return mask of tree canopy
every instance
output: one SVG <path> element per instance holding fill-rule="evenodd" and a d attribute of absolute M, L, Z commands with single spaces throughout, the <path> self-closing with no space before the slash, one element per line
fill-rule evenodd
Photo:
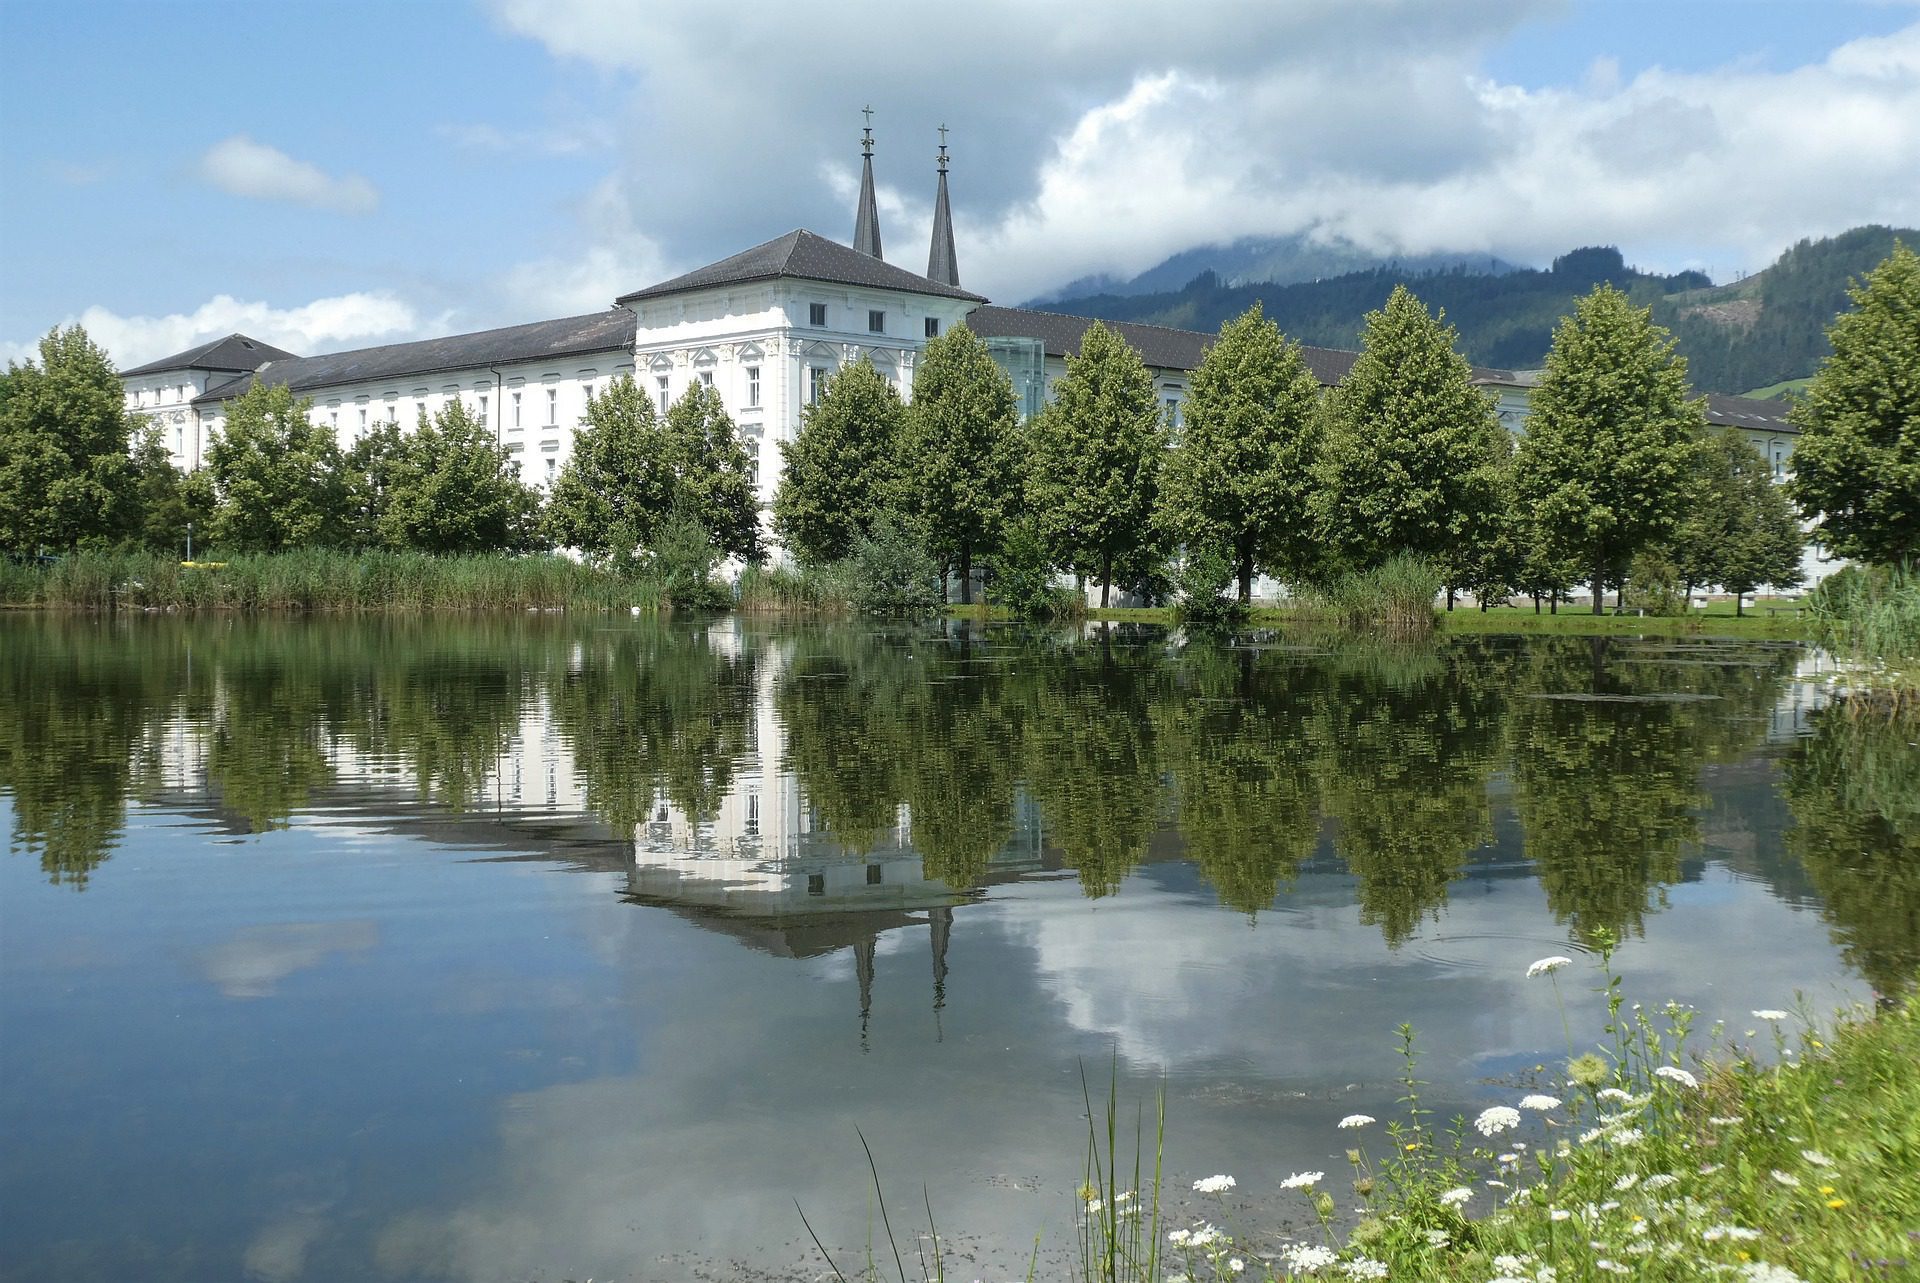
<path fill-rule="evenodd" d="M 1697 436 L 1705 428 L 1701 403 L 1688 400 L 1685 361 L 1674 353 L 1672 338 L 1618 290 L 1601 284 L 1557 327 L 1542 381 L 1533 394 L 1527 429 L 1515 455 L 1515 490 L 1523 518 L 1553 559 L 1576 562 L 1593 584 L 1593 613 L 1601 613 L 1604 584 L 1620 574 L 1638 550 L 1668 534 L 1684 513 Z"/>
<path fill-rule="evenodd" d="M 1816 536 L 1837 554 L 1885 564 L 1906 561 L 1920 553 L 1920 255 L 1897 242 L 1892 254 L 1850 292 L 1856 310 L 1837 317 L 1829 333 L 1834 353 L 1821 367 L 1792 416 L 1802 432 L 1793 454 L 1792 496 L 1806 515 L 1818 521 Z"/>
<path fill-rule="evenodd" d="M 804 407 L 795 439 L 780 443 L 784 462 L 780 484 L 773 503 L 773 528 L 787 549 L 804 565 L 819 566 L 845 559 L 860 536 L 871 535 L 875 520 L 891 503 L 899 466 L 899 444 L 905 421 L 905 406 L 893 384 L 864 359 L 839 369 L 829 380 L 819 401 Z"/>
<path fill-rule="evenodd" d="M 1315 485 L 1313 465 L 1320 449 L 1319 386 L 1294 346 L 1256 306 L 1224 326 L 1192 376 L 1175 445 L 1164 465 L 1160 505 L 1161 523 L 1192 552 L 1214 547 L 1230 555 L 1238 578 L 1240 601 L 1249 601 L 1255 566 L 1264 566 L 1284 578 L 1295 579 L 1319 559 L 1310 499 Z"/>
<path fill-rule="evenodd" d="M 1475 579 L 1481 553 L 1495 542 L 1502 497 L 1500 474 L 1508 455 L 1508 442 L 1489 397 L 1472 383 L 1472 366 L 1455 351 L 1456 332 L 1403 287 L 1395 289 L 1383 308 L 1366 316 L 1362 352 L 1346 377 L 1327 396 L 1328 435 L 1323 463 L 1325 486 L 1320 495 L 1320 529 L 1348 563 L 1363 567 L 1377 565 L 1396 553 L 1409 552 L 1436 562 L 1450 587 Z"/>
<path fill-rule="evenodd" d="M 1030 463 L 1026 495 L 1042 542 L 1055 565 L 1093 569 L 1101 585 L 1101 605 L 1107 606 L 1116 566 L 1139 561 L 1141 553 L 1153 543 L 1152 521 L 1159 497 L 1159 476 L 1166 449 L 1166 432 L 1153 379 L 1136 352 L 1114 331 L 1096 322 L 1083 334 L 1080 354 L 1068 357 L 1066 376 L 1055 384 L 1053 399 L 1029 426 Z"/>
<path fill-rule="evenodd" d="M 138 417 L 126 411 L 124 391 L 106 354 L 77 326 L 52 329 L 39 343 L 39 362 L 11 363 L 0 377 L 0 548 L 16 551 L 66 550 L 109 543 L 126 534 L 138 518 L 135 501 L 135 471 L 129 450 Z"/>
<path fill-rule="evenodd" d="M 521 481 L 518 463 L 457 397 L 429 417 L 423 408 L 415 432 L 399 439 L 390 491 L 376 527 L 382 543 L 436 553 L 455 553 L 528 548 L 534 541 L 539 497 Z"/>
<path fill-rule="evenodd" d="M 346 540 L 347 479 L 343 459 L 332 430 L 311 421 L 311 399 L 296 399 L 287 386 L 256 383 L 228 406 L 225 428 L 212 433 L 205 455 L 217 500 L 213 518 L 213 535 L 219 544 L 235 550 L 276 551 L 305 546 L 333 546 Z"/>
<path fill-rule="evenodd" d="M 962 601 L 972 601 L 971 575 L 974 556 L 995 550 L 1003 524 L 1017 509 L 1018 443 L 1015 396 L 1008 376 L 994 363 L 984 343 L 962 324 L 928 342 L 917 367 L 902 445 L 902 483 L 908 511 L 924 524 L 934 555 L 960 572 Z"/>

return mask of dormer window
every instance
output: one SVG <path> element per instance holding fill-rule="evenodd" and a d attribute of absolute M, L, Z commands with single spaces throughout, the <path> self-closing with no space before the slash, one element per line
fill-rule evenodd
<path fill-rule="evenodd" d="M 827 325 L 827 305 L 823 303 L 809 303 L 809 326 L 823 328 Z"/>

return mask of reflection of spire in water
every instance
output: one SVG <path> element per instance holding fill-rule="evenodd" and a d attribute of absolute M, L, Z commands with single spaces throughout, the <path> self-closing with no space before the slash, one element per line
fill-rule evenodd
<path fill-rule="evenodd" d="M 932 908 L 929 921 L 934 985 L 934 1000 L 933 1007 L 936 1023 L 936 1041 L 944 1041 L 944 1032 L 941 1018 L 945 1002 L 945 984 L 947 973 L 946 958 L 952 923 L 952 907 L 943 905 Z"/>
<path fill-rule="evenodd" d="M 853 946 L 859 993 L 862 1051 L 869 1050 L 868 1032 L 878 935 L 870 932 L 855 942 Z"/>

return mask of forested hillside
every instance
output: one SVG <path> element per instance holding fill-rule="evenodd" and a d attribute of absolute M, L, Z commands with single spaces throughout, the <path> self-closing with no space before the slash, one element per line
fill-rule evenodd
<path fill-rule="evenodd" d="M 1177 291 L 1131 296 L 1097 295 L 1037 304 L 1045 310 L 1211 331 L 1258 302 L 1292 339 L 1315 346 L 1355 348 L 1366 312 L 1382 307 L 1395 285 L 1405 283 L 1459 329 L 1462 351 L 1478 365 L 1530 369 L 1542 363 L 1555 325 L 1594 284 L 1604 280 L 1628 293 L 1677 334 L 1696 389 L 1736 393 L 1811 374 L 1827 351 L 1824 330 L 1836 312 L 1847 306 L 1846 285 L 1888 255 L 1896 238 L 1920 245 L 1920 231 L 1873 226 L 1793 246 L 1770 267 L 1741 281 L 1717 288 L 1700 272 L 1660 275 L 1629 268 L 1617 250 L 1605 247 L 1578 249 L 1559 257 L 1548 270 L 1520 269 L 1496 275 L 1473 271 L 1413 272 L 1388 268 L 1293 284 L 1224 285 L 1216 274 L 1205 273 Z"/>

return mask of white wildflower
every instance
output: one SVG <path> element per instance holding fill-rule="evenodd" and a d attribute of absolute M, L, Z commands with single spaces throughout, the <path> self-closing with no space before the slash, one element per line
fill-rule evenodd
<path fill-rule="evenodd" d="M 1556 955 L 1540 959 L 1529 965 L 1526 974 L 1527 978 L 1535 978 L 1541 975 L 1549 974 L 1571 964 L 1571 958 Z"/>
<path fill-rule="evenodd" d="M 1797 1177 L 1782 1170 L 1774 1169 L 1771 1173 L 1772 1178 L 1781 1185 L 1789 1187 L 1798 1187 L 1801 1183 Z"/>
<path fill-rule="evenodd" d="M 1518 1104 L 1518 1108 L 1534 1111 L 1548 1111 L 1559 1107 L 1562 1103 L 1559 1098 L 1544 1094 L 1529 1094 L 1521 1099 Z"/>
<path fill-rule="evenodd" d="M 1230 1271 L 1237 1274 L 1243 1271 L 1245 1267 L 1244 1261 L 1241 1258 L 1233 1257 L 1228 1260 L 1227 1264 Z"/>
<path fill-rule="evenodd" d="M 1474 1122 L 1475 1128 L 1484 1135 L 1489 1137 L 1518 1126 L 1522 1118 L 1516 1109 L 1506 1106 L 1494 1106 L 1483 1111 Z"/>
<path fill-rule="evenodd" d="M 1296 1245 L 1284 1250 L 1282 1254 L 1292 1272 L 1304 1274 L 1313 1274 L 1335 1262 L 1336 1254 L 1326 1247 L 1317 1245 Z"/>
<path fill-rule="evenodd" d="M 1518 1164 L 1520 1156 L 1517 1152 L 1507 1152 L 1499 1155 L 1498 1160 L 1501 1164 L 1505 1165 Z"/>
<path fill-rule="evenodd" d="M 1236 1179 L 1230 1175 L 1220 1174 L 1196 1181 L 1193 1185 L 1194 1191 L 1209 1194 L 1216 1194 L 1223 1193 L 1236 1185 Z"/>
<path fill-rule="evenodd" d="M 1637 1144 L 1644 1139 L 1644 1133 L 1638 1128 L 1627 1128 L 1612 1135 L 1611 1140 L 1614 1145 L 1623 1147 Z"/>
<path fill-rule="evenodd" d="M 1737 1116 L 1709 1116 L 1708 1123 L 1715 1126 L 1731 1126 L 1739 1123 L 1743 1120 Z"/>
<path fill-rule="evenodd" d="M 1324 1172 L 1320 1171 L 1294 1173 L 1280 1184 L 1282 1189 L 1297 1189 L 1310 1188 L 1324 1179 Z"/>
<path fill-rule="evenodd" d="M 1493 1262 L 1493 1268 L 1505 1274 L 1519 1274 L 1525 1272 L 1533 1258 L 1529 1255 L 1500 1254 L 1495 1256 Z"/>
<path fill-rule="evenodd" d="M 1649 1191 L 1657 1190 L 1676 1183 L 1678 1179 L 1674 1174 L 1660 1173 L 1648 1177 L 1643 1184 L 1643 1189 Z"/>
<path fill-rule="evenodd" d="M 1489 1179 L 1484 1182 L 1487 1187 L 1503 1189 L 1507 1188 L 1506 1182 L 1495 1179 Z"/>
<path fill-rule="evenodd" d="M 1168 1240 L 1177 1246 L 1183 1246 L 1187 1244 L 1191 1236 L 1190 1232 L 1184 1229 L 1174 1229 L 1167 1234 Z"/>
<path fill-rule="evenodd" d="M 1385 1280 L 1389 1273 L 1388 1266 L 1382 1262 L 1363 1255 L 1352 1258 L 1343 1264 L 1342 1269 L 1349 1278 L 1359 1280 Z"/>
<path fill-rule="evenodd" d="M 1809 1163 L 1815 1166 L 1824 1168 L 1834 1166 L 1834 1160 L 1820 1152 L 1808 1149 L 1801 1151 L 1801 1156 Z"/>
<path fill-rule="evenodd" d="M 1631 1189 L 1637 1184 L 1639 1179 L 1638 1175 L 1630 1173 L 1621 1177 L 1615 1181 L 1612 1188 L 1616 1192 L 1624 1192 Z"/>
<path fill-rule="evenodd" d="M 1572 1217 L 1573 1213 L 1569 1209 L 1555 1208 L 1550 1210 L 1550 1220 L 1557 1222 L 1566 1221 Z"/>
<path fill-rule="evenodd" d="M 1596 1094 L 1598 1099 L 1627 1102 L 1632 1100 L 1632 1096 L 1621 1088 L 1609 1086 L 1600 1090 Z"/>
<path fill-rule="evenodd" d="M 1188 1234 L 1187 1245 L 1198 1248 L 1205 1248 L 1223 1237 L 1218 1229 L 1209 1223 L 1202 1223 L 1202 1225 Z"/>
<path fill-rule="evenodd" d="M 1361 1114 L 1352 1114 L 1341 1119 L 1337 1126 L 1344 1129 L 1349 1129 L 1363 1127 L 1371 1124 L 1376 1121 L 1372 1116 Z"/>
<path fill-rule="evenodd" d="M 1506 1274 L 1502 1274 L 1491 1279 L 1488 1283 L 1532 1283 L 1531 1280 L 1521 1276 Z"/>
<path fill-rule="evenodd" d="M 1661 1066 L 1654 1071 L 1655 1076 L 1670 1080 L 1689 1088 L 1697 1088 L 1699 1083 L 1696 1077 L 1688 1071 L 1675 1066 Z"/>
<path fill-rule="evenodd" d="M 1721 1164 L 1706 1163 L 1700 1166 L 1698 1170 L 1699 1174 L 1704 1175 L 1712 1175 L 1723 1169 Z"/>
<path fill-rule="evenodd" d="M 1631 1267 L 1603 1258 L 1595 1261 L 1597 1268 L 1607 1272 L 1624 1275 L 1633 1273 Z"/>
<path fill-rule="evenodd" d="M 1583 1145 L 1589 1144 L 1607 1135 L 1609 1130 L 1603 1127 L 1590 1129 L 1582 1132 L 1578 1138 L 1579 1143 Z"/>
<path fill-rule="evenodd" d="M 1772 1022 L 1782 1022 L 1790 1019 L 1790 1012 L 1774 1009 L 1760 1009 L 1752 1011 L 1753 1017 L 1760 1020 Z"/>
<path fill-rule="evenodd" d="M 1761 1233 L 1757 1230 L 1737 1225 L 1723 1224 L 1710 1227 L 1702 1232 L 1702 1239 L 1710 1243 L 1722 1240 L 1735 1241 L 1750 1241 L 1760 1239 Z"/>
<path fill-rule="evenodd" d="M 1428 1245 L 1437 1249 L 1447 1246 L 1451 1240 L 1450 1232 L 1443 1228 L 1432 1228 L 1424 1231 L 1424 1237 Z"/>
<path fill-rule="evenodd" d="M 1798 1275 L 1788 1268 L 1762 1262 L 1751 1262 L 1741 1268 L 1740 1277 L 1748 1283 L 1806 1283 Z"/>
<path fill-rule="evenodd" d="M 1464 1205 L 1472 1196 L 1472 1190 L 1467 1187 L 1456 1187 L 1443 1192 L 1439 1197 L 1439 1201 L 1448 1206 L 1457 1207 Z"/>

